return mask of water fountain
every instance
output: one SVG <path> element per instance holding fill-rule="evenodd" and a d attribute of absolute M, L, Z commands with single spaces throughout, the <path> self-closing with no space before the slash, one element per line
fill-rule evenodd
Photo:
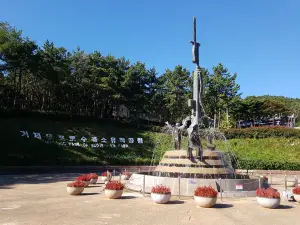
<path fill-rule="evenodd" d="M 196 19 L 194 16 L 194 40 L 190 42 L 193 44 L 193 63 L 196 64 L 196 69 L 193 75 L 193 99 L 189 100 L 188 104 L 191 109 L 192 113 L 183 121 L 183 125 L 178 124 L 172 126 L 166 123 L 173 136 L 174 144 L 174 149 L 166 152 L 157 166 L 154 171 L 146 173 L 136 173 L 132 175 L 127 184 L 127 188 L 136 191 L 144 191 L 149 194 L 153 186 L 160 184 L 170 187 L 173 195 L 193 196 L 195 188 L 198 186 L 210 185 L 224 195 L 245 196 L 255 196 L 255 190 L 264 183 L 262 178 L 237 177 L 234 170 L 231 165 L 226 159 L 225 154 L 221 151 L 216 150 L 212 142 L 217 134 L 222 136 L 222 134 L 215 130 L 203 130 L 199 129 L 199 125 L 203 122 L 204 115 L 203 98 L 203 82 L 199 64 L 199 48 L 200 44 L 196 42 Z M 181 150 L 181 135 L 185 130 L 188 135 L 188 145 L 187 150 Z M 208 148 L 204 149 L 202 144 L 202 140 L 205 135 L 208 143 Z"/>

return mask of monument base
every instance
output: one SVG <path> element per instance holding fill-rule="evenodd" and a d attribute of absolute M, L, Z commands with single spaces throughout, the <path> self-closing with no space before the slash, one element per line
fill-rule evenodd
<path fill-rule="evenodd" d="M 153 174 L 164 177 L 172 177 L 193 178 L 204 178 L 208 179 L 223 178 L 234 178 L 234 169 L 230 167 L 226 160 L 225 161 L 224 153 L 219 151 L 213 150 L 204 150 L 203 153 L 202 161 L 198 158 L 187 158 L 187 152 L 183 150 L 174 150 L 170 151 L 167 151 L 164 155 L 158 166 L 154 170 Z M 193 151 L 193 155 L 195 155 L 197 151 Z"/>

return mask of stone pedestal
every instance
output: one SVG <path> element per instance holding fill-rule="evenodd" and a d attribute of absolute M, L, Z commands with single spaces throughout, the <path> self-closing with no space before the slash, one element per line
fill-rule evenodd
<path fill-rule="evenodd" d="M 208 179 L 225 178 L 233 178 L 234 174 L 234 169 L 229 166 L 226 162 L 224 158 L 224 154 L 218 151 L 206 150 L 203 151 L 203 160 L 197 159 L 190 159 L 186 157 L 186 151 L 182 150 L 175 150 L 171 151 L 167 151 L 164 155 L 158 166 L 156 168 L 154 173 L 159 176 L 165 177 L 177 177 L 179 176 L 183 178 L 204 178 Z M 195 151 L 193 151 L 193 155 L 195 155 Z"/>

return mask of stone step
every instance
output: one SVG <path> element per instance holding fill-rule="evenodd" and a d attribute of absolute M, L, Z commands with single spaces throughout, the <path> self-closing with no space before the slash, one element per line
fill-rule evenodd
<path fill-rule="evenodd" d="M 177 159 L 167 158 L 163 158 L 160 162 L 160 164 L 180 164 L 184 166 L 187 165 L 206 165 L 219 166 L 223 166 L 224 164 L 222 160 L 213 160 L 209 159 L 201 161 L 198 159 L 196 159 L 192 161 L 191 160 L 186 158 L 187 159 Z"/>
<path fill-rule="evenodd" d="M 171 173 L 185 173 L 204 174 L 233 174 L 234 172 L 234 170 L 230 168 L 204 168 L 186 167 L 179 167 L 161 166 L 157 166 L 155 170 L 155 171 Z"/>
<path fill-rule="evenodd" d="M 179 157 L 186 158 L 187 156 L 187 151 L 183 150 L 171 150 L 173 151 L 168 151 L 164 154 L 164 158 L 173 157 Z M 203 156 L 206 157 L 212 157 L 221 158 L 223 155 L 223 153 L 218 151 L 203 150 Z M 196 151 L 192 151 L 193 156 L 196 156 Z"/>

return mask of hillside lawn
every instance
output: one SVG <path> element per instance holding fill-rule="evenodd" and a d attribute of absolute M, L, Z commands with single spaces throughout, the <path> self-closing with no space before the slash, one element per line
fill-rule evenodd
<path fill-rule="evenodd" d="M 136 164 L 143 165 L 150 165 L 153 151 L 160 152 L 171 148 L 171 139 L 170 135 L 157 133 L 130 127 L 120 123 L 109 120 L 105 121 L 97 121 L 93 122 L 89 121 L 60 121 L 42 118 L 15 118 L 8 117 L 4 118 L 0 118 L 0 134 L 1 150 L 0 165 L 12 166 L 29 165 L 115 165 L 119 164 L 126 165 L 132 165 Z M 75 135 L 77 141 L 84 137 L 88 138 L 89 146 L 88 148 L 73 146 L 65 146 L 61 146 L 56 143 L 45 143 L 45 134 L 51 134 L 58 139 L 58 135 L 64 135 L 66 139 L 70 136 Z M 126 142 L 128 143 L 128 138 L 135 138 L 135 144 L 128 144 L 128 148 L 116 147 L 91 148 L 90 146 L 93 142 L 90 140 L 92 136 L 97 136 L 100 143 L 102 138 L 106 138 L 108 142 L 111 137 L 122 138 L 126 138 Z M 33 132 L 40 132 L 42 136 L 42 141 L 33 137 Z M 20 130 L 28 131 L 30 138 L 22 137 Z M 143 138 L 143 144 L 136 143 L 137 138 Z M 81 145 L 84 142 L 80 141 Z"/>
<path fill-rule="evenodd" d="M 0 120 L 0 133 L 1 151 L 0 166 L 22 166 L 33 165 L 37 166 L 56 165 L 150 165 L 154 151 L 154 158 L 153 163 L 157 163 L 165 151 L 171 149 L 172 145 L 172 140 L 171 135 L 139 129 L 136 127 L 109 120 L 105 121 L 58 121 L 50 118 L 14 117 L 2 117 Z M 237 168 L 246 169 L 283 169 L 300 170 L 300 139 L 274 138 L 266 138 L 262 139 L 232 139 L 227 142 L 218 142 L 218 150 L 227 151 L 233 153 L 238 160 L 235 164 Z M 115 147 L 91 148 L 92 141 L 88 140 L 89 147 L 68 146 L 70 145 L 62 146 L 55 143 L 45 143 L 45 134 L 61 135 L 67 136 L 75 135 L 77 140 L 84 136 L 88 138 L 95 136 L 100 140 L 102 138 L 110 139 L 110 137 L 125 137 L 129 148 Z M 25 130 L 29 132 L 30 138 L 21 137 L 20 130 Z M 42 135 L 42 140 L 34 138 L 32 132 L 40 132 Z M 134 138 L 135 144 L 128 144 L 128 138 Z M 143 144 L 136 143 L 138 137 L 143 138 Z M 186 138 L 184 138 L 183 144 L 183 148 L 186 148 Z"/>

